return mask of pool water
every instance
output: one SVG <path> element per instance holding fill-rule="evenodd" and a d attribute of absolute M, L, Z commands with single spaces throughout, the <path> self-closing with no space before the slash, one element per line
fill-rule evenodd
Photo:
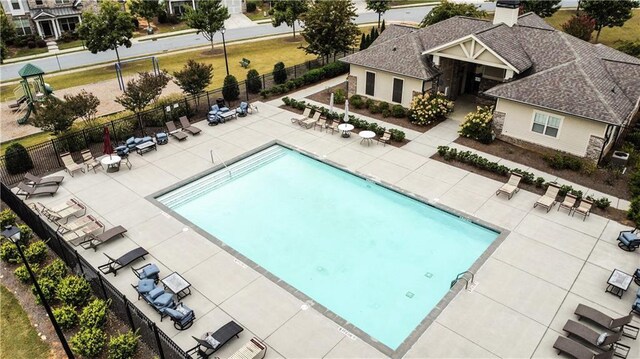
<path fill-rule="evenodd" d="M 243 174 L 217 184 L 201 186 L 206 177 L 200 180 L 201 192 L 195 193 L 197 182 L 177 190 L 182 201 L 171 202 L 172 191 L 158 199 L 176 212 L 366 333 L 376 340 L 395 350 L 421 322 L 449 290 L 450 284 L 457 274 L 468 269 L 496 238 L 498 233 L 283 147 L 273 146 L 266 150 L 278 152 L 268 160 L 244 166 Z M 208 176 L 220 176 L 220 171 Z"/>

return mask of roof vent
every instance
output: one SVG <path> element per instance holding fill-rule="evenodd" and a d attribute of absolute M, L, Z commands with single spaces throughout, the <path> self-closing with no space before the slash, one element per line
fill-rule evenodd
<path fill-rule="evenodd" d="M 496 3 L 496 7 L 494 15 L 493 24 L 498 24 L 503 23 L 510 27 L 516 24 L 518 19 L 520 2 L 519 0 L 498 0 Z"/>
<path fill-rule="evenodd" d="M 392 50 L 393 51 L 395 52 L 396 51 L 396 47 L 394 46 Z"/>

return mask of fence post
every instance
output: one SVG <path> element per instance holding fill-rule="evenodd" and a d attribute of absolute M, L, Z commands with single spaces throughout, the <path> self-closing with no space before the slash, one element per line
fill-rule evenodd
<path fill-rule="evenodd" d="M 83 127 L 82 132 L 83 137 L 85 144 L 85 148 L 89 148 L 89 146 L 85 130 Z"/>
<path fill-rule="evenodd" d="M 164 355 L 163 351 L 162 346 L 158 332 L 155 322 L 151 322 L 151 324 L 156 340 L 158 348 L 158 351 L 160 359 L 164 359 Z"/>
<path fill-rule="evenodd" d="M 105 299 L 108 298 L 107 292 L 102 279 L 102 274 L 101 276 L 98 272 L 97 276 L 99 280 L 99 283 L 103 292 L 104 297 Z"/>
<path fill-rule="evenodd" d="M 266 89 L 265 74 L 263 74 L 262 77 L 262 86 L 265 90 Z"/>
<path fill-rule="evenodd" d="M 64 250 L 60 249 L 60 253 L 64 262 L 67 263 L 68 266 L 71 267 L 70 262 L 67 257 Z M 62 244 L 58 234 L 56 233 L 55 237 L 58 243 L 57 242 L 59 249 L 60 247 L 61 249 L 63 245 Z M 41 220 L 41 225 L 43 225 Z M 45 228 L 47 227 L 42 227 Z"/>
<path fill-rule="evenodd" d="M 297 67 L 298 66 L 294 65 L 294 79 L 297 78 Z"/>
<path fill-rule="evenodd" d="M 77 250 L 74 250 L 74 253 L 77 261 L 80 268 L 80 270 L 83 276 L 85 275 L 83 266 L 78 253 Z"/>
<path fill-rule="evenodd" d="M 110 121 L 112 129 L 112 132 L 115 139 L 118 140 L 117 135 L 114 124 L 113 120 L 111 121 Z"/>
<path fill-rule="evenodd" d="M 249 94 L 247 81 L 244 82 L 245 86 L 245 96 L 247 103 L 249 100 Z"/>
<path fill-rule="evenodd" d="M 125 295 L 123 295 L 122 298 L 123 301 L 125 306 L 126 312 L 132 331 L 136 332 L 135 331 L 136 329 L 134 323 L 130 310 L 129 306 L 129 302 Z"/>
<path fill-rule="evenodd" d="M 52 146 L 57 160 L 58 165 L 60 166 L 64 165 L 61 162 L 61 160 L 55 144 L 55 140 L 53 139 L 51 139 Z"/>

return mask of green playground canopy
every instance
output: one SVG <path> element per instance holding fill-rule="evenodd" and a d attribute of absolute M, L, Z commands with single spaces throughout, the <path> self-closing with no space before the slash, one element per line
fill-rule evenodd
<path fill-rule="evenodd" d="M 44 74 L 44 71 L 38 67 L 29 63 L 22 67 L 18 72 L 20 76 L 24 79 L 30 77 L 42 75 Z"/>

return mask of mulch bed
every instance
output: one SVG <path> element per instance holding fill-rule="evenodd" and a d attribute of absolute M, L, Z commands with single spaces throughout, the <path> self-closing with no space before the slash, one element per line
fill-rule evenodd
<path fill-rule="evenodd" d="M 436 126 L 439 122 L 434 122 L 428 125 L 423 126 L 412 123 L 406 118 L 384 117 L 381 113 L 373 114 L 367 108 L 360 109 L 350 106 L 348 111 L 351 113 L 369 117 L 408 129 L 423 133 Z M 313 94 L 307 97 L 308 99 L 328 105 L 329 105 L 331 93 L 332 93 L 339 89 L 343 89 L 346 94 L 347 88 L 347 82 L 334 86 Z M 344 109 L 344 105 L 333 105 L 337 108 Z"/>
<path fill-rule="evenodd" d="M 487 145 L 471 139 L 463 137 L 459 137 L 453 142 L 481 151 L 521 164 L 527 167 L 531 167 L 594 190 L 620 198 L 629 200 L 631 196 L 628 189 L 628 175 L 622 175 L 617 180 L 612 178 L 611 171 L 607 169 L 597 169 L 593 174 L 589 175 L 579 172 L 568 170 L 559 170 L 551 168 L 543 159 L 544 154 L 523 148 L 514 145 L 500 140 L 496 140 L 492 143 Z M 608 181 L 611 185 L 607 184 Z"/>

